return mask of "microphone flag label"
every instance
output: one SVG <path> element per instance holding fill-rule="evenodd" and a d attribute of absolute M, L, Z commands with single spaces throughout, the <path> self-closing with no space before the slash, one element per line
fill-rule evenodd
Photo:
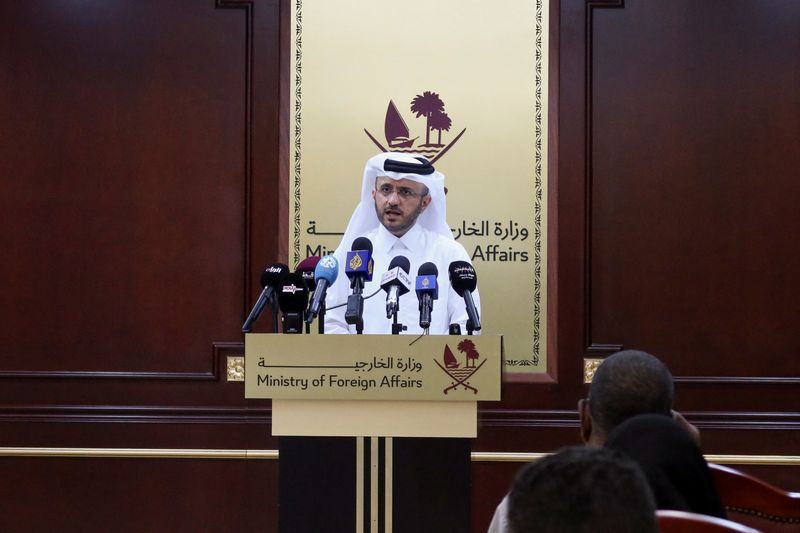
<path fill-rule="evenodd" d="M 356 275 L 364 275 L 366 281 L 372 281 L 374 261 L 369 256 L 369 252 L 360 250 L 358 251 L 351 251 L 347 252 L 346 261 L 346 267 L 345 272 L 349 278 L 351 278 Z"/>
<path fill-rule="evenodd" d="M 430 294 L 433 299 L 438 299 L 438 289 L 436 275 L 423 275 L 421 276 L 417 276 L 416 281 L 415 289 L 418 295 L 425 293 Z"/>
<path fill-rule="evenodd" d="M 335 257 L 329 255 L 325 255 L 320 260 L 320 264 L 325 268 L 330 269 L 334 269 L 338 266 Z"/>

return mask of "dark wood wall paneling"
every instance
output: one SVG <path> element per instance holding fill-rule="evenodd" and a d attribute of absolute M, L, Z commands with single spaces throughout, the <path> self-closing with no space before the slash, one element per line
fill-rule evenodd
<path fill-rule="evenodd" d="M 241 353 L 239 327 L 257 294 L 260 269 L 285 255 L 287 161 L 282 159 L 281 82 L 288 88 L 288 0 L 178 2 L 7 2 L 0 7 L 0 164 L 3 187 L 2 278 L 7 281 L 0 304 L 0 445 L 257 449 L 277 447 L 268 434 L 269 410 L 261 403 L 243 401 L 241 386 L 224 382 L 224 357 Z M 676 375 L 678 407 L 701 427 L 707 453 L 796 454 L 800 446 L 797 389 L 800 366 L 793 343 L 799 293 L 793 281 L 800 259 L 796 245 L 800 122 L 800 5 L 790 0 L 552 1 L 551 111 L 550 370 L 537 383 L 508 383 L 501 404 L 483 404 L 477 451 L 546 452 L 578 441 L 575 401 L 584 394 L 582 357 L 608 353 L 613 345 L 646 349 L 664 359 Z M 1 459 L 14 484 L 4 484 L 0 499 L 16 510 L 3 529 L 41 531 L 56 522 L 78 530 L 102 530 L 112 521 L 139 532 L 164 524 L 175 530 L 275 530 L 276 464 L 268 460 Z M 519 464 L 474 463 L 473 530 L 482 531 Z M 797 470 L 763 467 L 750 469 L 790 489 L 800 486 Z"/>
<path fill-rule="evenodd" d="M 620 347 L 645 349 L 664 360 L 675 375 L 677 407 L 701 428 L 706 454 L 797 455 L 800 448 L 800 360 L 795 340 L 800 318 L 800 288 L 793 280 L 800 267 L 798 199 L 800 191 L 800 37 L 800 4 L 787 0 L 711 2 L 640 0 L 564 0 L 553 3 L 551 77 L 551 157 L 551 286 L 552 382 L 506 386 L 501 406 L 487 404 L 477 445 L 480 450 L 550 451 L 562 445 L 578 443 L 575 401 L 585 393 L 580 366 L 582 358 L 608 355 Z M 517 469 L 503 462 L 475 465 L 473 494 L 475 532 L 487 524 L 491 511 Z M 800 468 L 740 466 L 789 490 L 800 488 Z"/>
<path fill-rule="evenodd" d="M 258 293 L 261 268 L 278 259 L 279 235 L 280 4 L 278 0 L 85 1 L 65 2 L 43 0 L 0 5 L 0 209 L 3 213 L 1 279 L 5 280 L 0 306 L 0 446 L 267 449 L 277 448 L 268 431 L 269 411 L 263 402 L 245 402 L 242 384 L 225 381 L 225 356 L 242 355 L 240 325 Z M 268 460 L 166 459 L 4 458 L 2 531 L 156 531 L 274 531 L 278 464 Z"/>

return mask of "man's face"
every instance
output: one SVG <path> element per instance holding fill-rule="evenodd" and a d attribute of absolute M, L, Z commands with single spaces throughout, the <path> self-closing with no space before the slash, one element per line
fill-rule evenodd
<path fill-rule="evenodd" d="M 393 180 L 385 176 L 379 176 L 376 180 L 376 185 L 372 193 L 378 218 L 386 229 L 394 235 L 401 238 L 415 223 L 418 217 L 430 203 L 431 199 L 426 187 L 422 184 L 408 179 Z"/>

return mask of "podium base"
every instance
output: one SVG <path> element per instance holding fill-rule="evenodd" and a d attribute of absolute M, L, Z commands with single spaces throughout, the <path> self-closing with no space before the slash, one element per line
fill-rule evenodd
<path fill-rule="evenodd" d="M 281 533 L 329 532 L 336 533 L 410 532 L 431 533 L 470 531 L 470 440 L 458 438 L 322 437 L 280 437 L 279 490 L 279 523 Z"/>

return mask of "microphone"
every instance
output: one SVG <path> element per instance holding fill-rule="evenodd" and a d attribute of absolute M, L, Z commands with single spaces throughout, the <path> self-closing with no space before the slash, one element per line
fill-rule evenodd
<path fill-rule="evenodd" d="M 351 251 L 346 254 L 345 273 L 351 281 L 350 287 L 354 290 L 348 297 L 345 315 L 345 322 L 349 325 L 355 325 L 357 333 L 363 333 L 363 298 L 362 294 L 365 282 L 372 280 L 373 268 L 373 262 L 371 255 L 373 247 L 371 241 L 363 236 L 354 240 Z"/>
<path fill-rule="evenodd" d="M 305 281 L 309 292 L 313 292 L 316 287 L 315 269 L 320 260 L 320 256 L 311 256 L 299 262 L 295 270 L 296 273 L 301 274 Z"/>
<path fill-rule="evenodd" d="M 419 305 L 420 317 L 419 324 L 421 329 L 426 330 L 430 327 L 433 304 L 433 300 L 438 299 L 438 287 L 437 282 L 438 270 L 435 264 L 429 262 L 425 262 L 419 267 L 415 285 L 415 289 L 419 300 Z"/>
<path fill-rule="evenodd" d="M 284 333 L 302 333 L 302 317 L 308 303 L 308 291 L 306 283 L 301 274 L 293 273 L 289 273 L 284 278 L 278 293 L 278 301 L 282 316 Z"/>
<path fill-rule="evenodd" d="M 411 280 L 409 276 L 410 264 L 409 260 L 403 256 L 397 256 L 390 262 L 388 271 L 384 273 L 381 279 L 381 288 L 387 292 L 386 303 L 386 308 L 387 318 L 391 318 L 399 310 L 399 297 L 410 291 L 411 285 Z"/>
<path fill-rule="evenodd" d="M 330 255 L 326 255 L 319 259 L 313 272 L 314 278 L 317 280 L 316 285 L 306 317 L 306 322 L 310 325 L 319 313 L 324 303 L 328 287 L 334 283 L 338 275 L 338 262 L 334 256 Z"/>
<path fill-rule="evenodd" d="M 459 296 L 463 297 L 465 301 L 469 322 L 467 326 L 468 331 L 481 329 L 479 314 L 472 298 L 472 292 L 476 289 L 477 283 L 477 276 L 474 267 L 469 263 L 465 261 L 455 261 L 449 264 L 449 277 L 451 285 Z"/>
<path fill-rule="evenodd" d="M 242 327 L 242 333 L 248 333 L 252 329 L 252 325 L 258 318 L 263 310 L 264 306 L 269 302 L 274 302 L 275 292 L 282 281 L 284 276 L 289 272 L 288 266 L 281 263 L 274 263 L 267 267 L 261 275 L 261 284 L 263 289 L 258 299 Z"/>
<path fill-rule="evenodd" d="M 371 241 L 365 237 L 358 237 L 353 242 L 351 249 L 346 255 L 345 273 L 351 281 L 351 287 L 355 294 L 360 294 L 364 287 L 364 283 L 372 280 L 374 263 L 371 256 L 373 249 Z"/>

